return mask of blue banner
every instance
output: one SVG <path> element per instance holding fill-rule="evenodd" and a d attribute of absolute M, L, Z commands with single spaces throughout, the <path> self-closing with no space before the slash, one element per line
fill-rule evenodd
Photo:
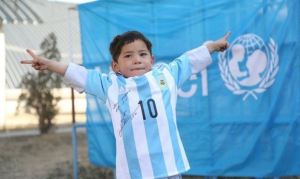
<path fill-rule="evenodd" d="M 203 0 L 162 0 L 158 1 L 148 0 L 102 0 L 91 3 L 83 4 L 79 6 L 83 58 L 85 67 L 97 69 L 105 73 L 109 72 L 111 60 L 109 52 L 109 45 L 114 36 L 129 30 L 137 30 L 145 34 L 153 42 L 153 53 L 157 63 L 163 62 L 167 63 L 186 51 L 196 47 L 208 40 L 215 40 L 222 36 L 229 31 L 233 32 L 229 39 L 230 47 L 226 52 L 213 55 L 213 63 L 200 74 L 192 76 L 179 91 L 177 105 L 178 126 L 191 167 L 187 174 L 198 175 L 225 176 L 277 176 L 300 175 L 300 26 L 300 1 L 292 0 L 255 0 L 251 1 L 221 0 L 217 1 Z M 87 109 L 88 143 L 90 160 L 94 165 L 114 167 L 115 163 L 115 144 L 112 125 L 104 104 L 100 101 L 91 96 L 87 95 L 88 105 Z"/>

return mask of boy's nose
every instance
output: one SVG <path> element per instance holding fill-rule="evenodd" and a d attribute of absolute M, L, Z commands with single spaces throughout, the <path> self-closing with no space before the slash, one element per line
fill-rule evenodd
<path fill-rule="evenodd" d="M 139 63 L 141 63 L 141 58 L 139 56 L 135 56 L 134 59 L 134 64 Z"/>

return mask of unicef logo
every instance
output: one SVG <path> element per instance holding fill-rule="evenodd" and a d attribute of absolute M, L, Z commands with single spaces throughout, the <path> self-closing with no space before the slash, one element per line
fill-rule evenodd
<path fill-rule="evenodd" d="M 243 100 L 246 100 L 248 96 L 252 96 L 255 99 L 257 99 L 257 94 L 262 93 L 274 83 L 276 74 L 277 74 L 279 67 L 278 63 L 279 61 L 277 51 L 277 47 L 273 39 L 270 39 L 267 46 L 264 42 L 260 37 L 254 34 L 245 34 L 235 39 L 227 51 L 219 55 L 219 67 L 221 72 L 221 76 L 225 83 L 225 86 L 235 94 L 238 95 L 243 95 Z"/>

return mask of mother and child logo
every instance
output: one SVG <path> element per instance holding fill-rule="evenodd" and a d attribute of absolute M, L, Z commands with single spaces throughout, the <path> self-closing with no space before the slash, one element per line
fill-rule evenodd
<path fill-rule="evenodd" d="M 257 94 L 262 93 L 274 83 L 276 74 L 277 74 L 279 67 L 279 61 L 277 51 L 277 45 L 271 37 L 267 46 L 265 43 L 260 37 L 254 34 L 245 34 L 235 39 L 227 51 L 219 55 L 219 67 L 221 72 L 221 76 L 225 83 L 225 86 L 230 90 L 236 95 L 243 95 L 244 102 L 248 96 L 252 96 L 254 99 L 258 99 Z"/>

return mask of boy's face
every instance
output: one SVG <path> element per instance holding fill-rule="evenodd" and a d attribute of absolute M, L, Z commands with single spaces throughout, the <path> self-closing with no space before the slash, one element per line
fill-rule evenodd
<path fill-rule="evenodd" d="M 131 43 L 127 44 L 122 47 L 121 52 L 118 59 L 117 60 L 117 64 L 114 60 L 112 64 L 113 71 L 117 73 L 121 73 L 123 76 L 128 77 L 139 76 L 144 74 L 151 70 L 154 60 L 147 47 L 145 43 L 141 40 L 136 40 Z"/>

